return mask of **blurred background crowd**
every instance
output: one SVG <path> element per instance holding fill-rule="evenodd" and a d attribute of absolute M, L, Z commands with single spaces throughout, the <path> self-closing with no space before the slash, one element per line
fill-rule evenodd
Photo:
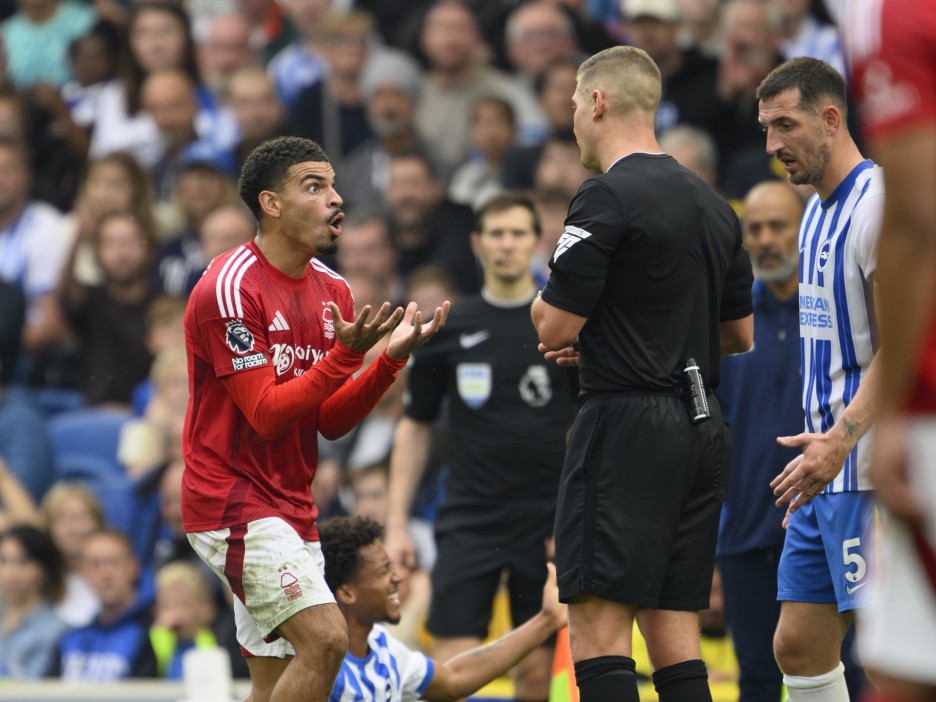
<path fill-rule="evenodd" d="M 534 273 L 542 284 L 570 199 L 590 173 L 581 166 L 571 124 L 577 64 L 595 51 L 626 42 L 645 49 L 660 66 L 665 90 L 656 123 L 665 150 L 735 202 L 764 179 L 780 177 L 764 148 L 753 90 L 784 59 L 807 54 L 845 69 L 838 36 L 820 3 L 807 0 L 325 0 L 0 0 L 0 662 L 0 677 L 106 680 L 137 676 L 180 676 L 179 655 L 190 646 L 224 645 L 232 652 L 236 674 L 243 674 L 225 594 L 205 574 L 183 535 L 179 506 L 181 472 L 180 435 L 188 393 L 182 323 L 187 296 L 212 257 L 253 237 L 257 223 L 235 197 L 238 169 L 251 148 L 273 135 L 296 134 L 319 140 L 332 160 L 348 217 L 332 264 L 350 283 L 357 305 L 415 299 L 422 309 L 478 291 L 481 278 L 468 244 L 475 207 L 500 190 L 530 191 L 544 225 Z M 349 512 L 384 519 L 388 460 L 404 391 L 397 386 L 355 432 L 339 442 L 325 442 L 313 491 L 325 517 Z M 424 570 L 432 567 L 431 521 L 446 463 L 444 440 L 439 440 L 413 516 Z M 416 611 L 426 603 L 426 581 L 413 574 L 410 602 Z M 422 646 L 416 616 L 404 636 Z M 91 665 L 81 653 L 104 650 Z"/>

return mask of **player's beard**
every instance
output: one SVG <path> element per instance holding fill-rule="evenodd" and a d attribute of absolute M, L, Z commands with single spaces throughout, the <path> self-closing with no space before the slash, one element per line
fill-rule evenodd
<path fill-rule="evenodd" d="M 822 179 L 826 168 L 831 158 L 831 152 L 830 147 L 826 144 L 820 144 L 814 150 L 810 151 L 805 159 L 799 160 L 801 168 L 799 172 L 790 174 L 789 182 L 795 185 L 814 185 Z"/>
<path fill-rule="evenodd" d="M 798 270 L 799 256 L 798 251 L 795 250 L 785 255 L 781 255 L 778 264 L 771 268 L 763 268 L 758 261 L 759 257 L 753 258 L 753 265 L 755 276 L 765 283 L 781 283 L 786 281 L 797 274 Z"/>

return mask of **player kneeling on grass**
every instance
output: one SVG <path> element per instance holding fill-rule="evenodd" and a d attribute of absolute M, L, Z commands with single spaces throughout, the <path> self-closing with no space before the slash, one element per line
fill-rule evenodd
<path fill-rule="evenodd" d="M 492 644 L 474 649 L 441 664 L 419 652 L 411 650 L 392 636 L 381 623 L 396 624 L 400 619 L 399 585 L 402 579 L 396 572 L 381 542 L 383 528 L 372 519 L 340 517 L 319 525 L 319 534 L 325 562 L 325 578 L 348 625 L 349 646 L 330 697 L 330 702 L 372 702 L 376 699 L 397 702 L 416 700 L 455 700 L 466 697 L 505 673 L 567 623 L 567 607 L 559 603 L 554 565 L 550 564 L 540 613 Z"/>

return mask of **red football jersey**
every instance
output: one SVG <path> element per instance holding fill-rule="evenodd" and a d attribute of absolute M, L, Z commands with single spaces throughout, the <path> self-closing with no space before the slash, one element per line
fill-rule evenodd
<path fill-rule="evenodd" d="M 185 467 L 183 475 L 182 510 L 185 531 L 216 530 L 271 516 L 283 517 L 305 540 L 317 540 L 315 521 L 318 514 L 310 489 L 318 458 L 317 436 L 321 406 L 311 406 L 277 438 L 264 438 L 250 422 L 225 383 L 240 380 L 235 374 L 274 373 L 276 387 L 288 382 L 304 384 L 300 377 L 319 363 L 331 367 L 329 396 L 361 366 L 363 355 L 340 347 L 344 354 L 329 353 L 335 344 L 335 331 L 327 301 L 335 301 L 344 319 L 354 319 L 353 298 L 345 280 L 313 258 L 303 279 L 289 277 L 270 264 L 253 242 L 215 258 L 192 292 L 185 315 L 185 334 L 188 358 L 190 397 L 183 440 Z"/>
<path fill-rule="evenodd" d="M 910 130 L 917 126 L 936 122 L 936 4 L 931 0 L 873 0 L 869 2 L 853 2 L 849 4 L 844 33 L 851 63 L 857 97 L 866 136 L 871 143 L 882 143 L 893 135 Z M 909 402 L 912 411 L 936 412 L 936 315 L 930 322 L 930 333 L 923 350 L 917 372 L 918 378 Z"/>

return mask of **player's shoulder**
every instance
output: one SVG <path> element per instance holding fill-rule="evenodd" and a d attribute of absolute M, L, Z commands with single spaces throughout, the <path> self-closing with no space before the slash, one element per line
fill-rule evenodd
<path fill-rule="evenodd" d="M 368 637 L 368 642 L 372 650 L 379 651 L 385 651 L 393 655 L 408 654 L 414 652 L 408 646 L 398 639 L 382 624 L 374 624 L 372 629 Z"/>
<path fill-rule="evenodd" d="M 242 317 L 244 301 L 256 286 L 255 277 L 261 267 L 256 265 L 258 260 L 256 252 L 249 245 L 242 245 L 217 256 L 211 261 L 190 295 L 189 307 L 204 314 L 216 313 L 222 317 Z"/>
<path fill-rule="evenodd" d="M 316 258 L 311 258 L 309 265 L 310 275 L 320 280 L 324 285 L 338 294 L 352 296 L 351 288 L 346 279 L 337 272 Z"/>

